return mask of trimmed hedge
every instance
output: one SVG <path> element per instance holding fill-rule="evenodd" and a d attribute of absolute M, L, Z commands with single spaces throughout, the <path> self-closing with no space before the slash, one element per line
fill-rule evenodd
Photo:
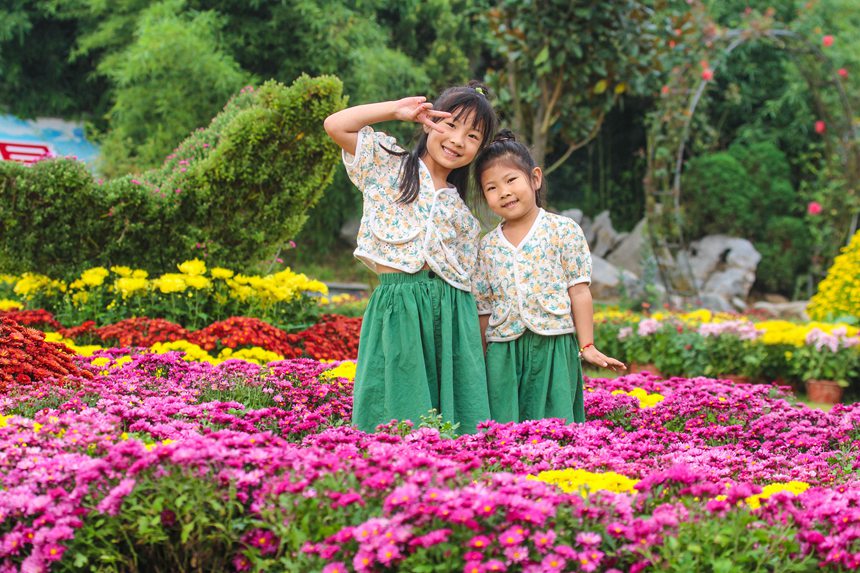
<path fill-rule="evenodd" d="M 331 180 L 339 160 L 338 150 L 322 130 L 325 117 L 345 106 L 341 81 L 331 76 L 312 78 L 303 75 L 288 87 L 271 80 L 258 89 L 247 88 L 228 102 L 207 128 L 194 131 L 159 167 L 141 174 L 98 183 L 82 164 L 68 159 L 45 160 L 30 166 L 0 161 L 0 271 L 17 272 L 36 270 L 54 276 L 67 276 L 91 266 L 126 265 L 157 271 L 195 257 L 206 257 L 208 264 L 244 268 L 274 256 L 281 245 L 296 236 L 307 218 L 306 211 L 316 203 Z"/>

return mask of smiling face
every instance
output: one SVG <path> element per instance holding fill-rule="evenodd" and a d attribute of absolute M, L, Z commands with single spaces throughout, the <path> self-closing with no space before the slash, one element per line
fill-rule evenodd
<path fill-rule="evenodd" d="M 539 208 L 537 204 L 536 191 L 541 188 L 542 174 L 540 167 L 536 167 L 529 173 L 525 172 L 513 161 L 507 161 L 501 158 L 482 171 L 480 178 L 481 187 L 485 198 L 490 209 L 508 222 L 524 219 L 528 219 L 537 215 Z"/>
<path fill-rule="evenodd" d="M 424 127 L 427 134 L 427 149 L 424 157 L 425 163 L 432 163 L 447 170 L 452 170 L 469 165 L 474 159 L 484 139 L 484 134 L 474 122 L 474 113 L 459 114 L 455 110 L 452 117 L 441 119 L 437 124 L 442 128 L 442 132 Z"/>

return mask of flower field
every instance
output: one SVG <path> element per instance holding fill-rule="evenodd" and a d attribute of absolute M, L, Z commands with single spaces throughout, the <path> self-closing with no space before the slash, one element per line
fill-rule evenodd
<path fill-rule="evenodd" d="M 760 564 L 779 571 L 848 570 L 860 565 L 860 485 L 855 442 L 860 436 L 860 406 L 837 406 L 828 414 L 799 405 L 779 387 L 737 384 L 705 378 L 663 380 L 647 374 L 587 380 L 586 424 L 568 426 L 557 420 L 501 425 L 488 422 L 477 435 L 455 437 L 430 416 L 418 427 L 394 423 L 372 436 L 349 428 L 353 364 L 300 358 L 257 364 L 244 360 L 195 361 L 179 350 L 106 347 L 74 359 L 78 375 L 20 382 L 4 388 L 0 402 L 0 476 L 0 571 L 140 570 L 143 563 L 162 563 L 152 571 L 533 571 L 752 570 Z"/>
<path fill-rule="evenodd" d="M 350 428 L 352 388 L 361 319 L 322 313 L 320 302 L 303 289 L 319 284 L 292 272 L 246 278 L 196 264 L 183 264 L 165 292 L 165 276 L 144 280 L 137 294 L 122 291 L 129 269 L 88 271 L 69 284 L 35 276 L 5 277 L 0 326 L 0 571 L 239 571 L 344 572 L 747 571 L 844 571 L 860 567 L 860 484 L 856 445 L 860 435 L 860 405 L 837 405 L 827 413 L 798 403 L 788 386 L 739 384 L 718 377 L 754 363 L 763 379 L 772 367 L 788 382 L 804 374 L 791 368 L 793 357 L 832 351 L 855 357 L 857 329 L 849 325 L 768 321 L 706 312 L 637 314 L 607 310 L 596 315 L 601 345 L 625 359 L 657 363 L 670 378 L 645 373 L 586 381 L 586 423 L 570 426 L 557 419 L 502 425 L 487 421 L 476 435 L 461 435 L 430 412 L 416 424 L 393 421 L 371 436 Z M 256 309 L 258 318 L 226 315 L 244 300 Z M 314 323 L 286 329 L 311 317 Z"/>

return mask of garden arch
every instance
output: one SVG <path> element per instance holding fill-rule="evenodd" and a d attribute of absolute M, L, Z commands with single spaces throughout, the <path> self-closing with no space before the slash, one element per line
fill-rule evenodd
<path fill-rule="evenodd" d="M 717 32 L 714 22 L 707 22 L 699 28 L 703 33 L 700 45 L 704 49 L 696 54 L 689 53 L 684 64 L 673 67 L 669 82 L 662 89 L 662 104 L 650 118 L 647 140 L 647 168 L 644 183 L 648 236 L 659 275 L 669 294 L 676 302 L 698 299 L 701 286 L 697 284 L 688 258 L 689 246 L 684 236 L 681 177 L 692 121 L 698 106 L 713 77 L 713 71 L 725 63 L 732 52 L 743 44 L 761 40 L 769 41 L 792 55 L 812 92 L 819 117 L 825 121 L 829 132 L 836 134 L 826 139 L 830 158 L 837 157 L 851 196 L 846 199 L 849 205 L 857 202 L 857 188 L 860 181 L 860 156 L 857 145 L 858 140 L 850 102 L 832 62 L 818 46 L 802 35 L 791 30 L 771 27 L 769 15 L 749 23 L 748 27 Z M 839 100 L 839 115 L 832 117 L 820 95 L 820 88 L 826 85 L 835 87 Z M 858 228 L 858 214 L 856 210 L 851 216 L 846 229 L 848 240 Z M 718 60 L 711 65 L 706 58 L 709 53 L 717 53 Z"/>

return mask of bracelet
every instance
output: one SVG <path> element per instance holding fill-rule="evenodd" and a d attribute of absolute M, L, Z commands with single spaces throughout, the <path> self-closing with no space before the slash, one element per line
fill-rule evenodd
<path fill-rule="evenodd" d="M 587 348 L 592 347 L 594 347 L 594 343 L 592 342 L 593 343 L 589 343 L 583 346 L 579 349 L 580 353 L 584 352 Z"/>

